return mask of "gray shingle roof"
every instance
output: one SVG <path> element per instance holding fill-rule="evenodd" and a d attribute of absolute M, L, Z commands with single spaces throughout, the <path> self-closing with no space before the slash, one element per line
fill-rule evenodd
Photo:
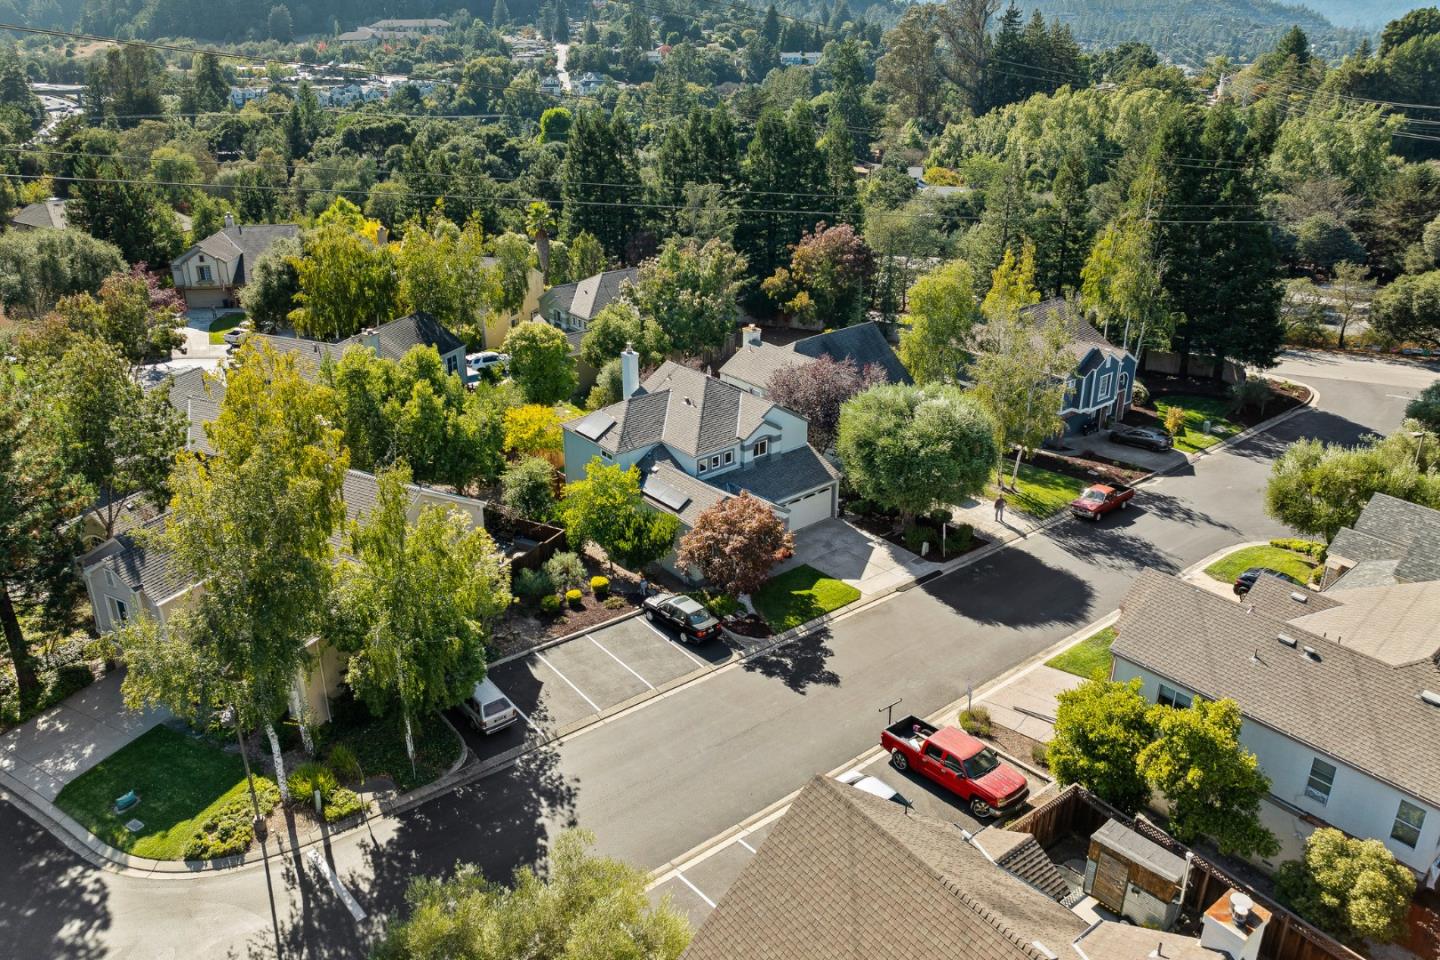
<path fill-rule="evenodd" d="M 217 402 L 224 398 L 225 382 L 216 375 L 207 375 L 202 368 L 188 368 L 171 375 L 168 379 L 170 384 L 168 399 L 172 405 L 183 414 L 188 414 L 188 401 L 194 399 Z"/>
<path fill-rule="evenodd" d="M 642 475 L 642 491 L 651 507 L 676 516 L 692 529 L 701 512 L 728 498 L 728 494 L 707 483 L 684 472 L 661 447 L 638 462 L 637 466 Z M 677 493 L 686 500 L 680 507 L 674 508 L 668 502 L 670 492 Z"/>
<path fill-rule="evenodd" d="M 252 335 L 278 351 L 292 353 L 309 362 L 300 364 L 302 376 L 311 381 L 317 380 L 320 366 L 327 356 L 338 362 L 346 350 L 353 346 L 368 348 L 384 359 L 398 361 L 414 346 L 432 346 L 442 355 L 464 348 L 464 343 L 429 313 L 419 312 L 390 321 L 374 330 L 361 332 L 338 342 L 333 342 L 268 334 Z"/>
<path fill-rule="evenodd" d="M 1429 508 L 1380 493 L 1375 493 L 1357 519 L 1353 529 L 1342 528 L 1333 540 L 1329 551 L 1331 555 L 1354 561 L 1377 560 L 1397 560 L 1393 575 L 1400 581 L 1415 582 L 1440 579 L 1440 511 Z"/>
<path fill-rule="evenodd" d="M 50 198 L 45 200 L 26 205 L 11 218 L 11 223 L 18 226 L 48 229 L 67 229 L 68 219 L 66 208 L 66 201 L 56 198 Z"/>
<path fill-rule="evenodd" d="M 849 358 L 861 369 L 872 364 L 879 365 L 885 372 L 889 383 L 911 383 L 911 378 L 875 321 L 869 321 L 807 338 L 792 344 L 792 351 L 814 358 L 827 355 L 838 362 Z"/>
<path fill-rule="evenodd" d="M 1330 591 L 1340 591 L 1363 587 L 1392 585 L 1399 582 L 1395 572 L 1400 562 L 1397 558 L 1387 560 L 1369 560 L 1361 561 L 1344 573 L 1326 589 Z"/>
<path fill-rule="evenodd" d="M 222 262 L 239 262 L 233 274 L 233 283 L 238 286 L 246 281 L 245 272 L 277 239 L 299 237 L 300 227 L 295 224 L 253 224 L 226 227 L 198 242 L 190 251 L 199 250 Z"/>
<path fill-rule="evenodd" d="M 661 442 L 689 456 L 721 449 L 751 435 L 764 421 L 773 404 L 696 370 L 666 360 L 642 385 L 640 393 L 603 410 L 615 419 L 620 428 L 608 431 L 600 440 L 601 448 L 614 452 L 624 452 Z"/>
<path fill-rule="evenodd" d="M 1312 610 L 1289 621 L 1311 632 L 1332 638 L 1348 647 L 1395 666 L 1427 660 L 1440 650 L 1440 632 L 1435 627 L 1440 621 L 1440 581 L 1421 582 L 1339 589 L 1333 585 L 1327 596 L 1336 602 L 1329 608 Z"/>
<path fill-rule="evenodd" d="M 1437 687 L 1436 666 L 1428 660 L 1394 667 L 1348 646 L 1262 614 L 1161 573 L 1147 570 L 1138 578 L 1124 602 L 1112 653 L 1208 698 L 1234 698 L 1247 717 L 1433 804 L 1440 803 L 1440 758 L 1433 745 L 1440 741 L 1440 710 L 1419 700 L 1420 691 Z M 1281 632 L 1316 650 L 1318 661 L 1276 640 Z"/>
<path fill-rule="evenodd" d="M 1243 603 L 1261 614 L 1280 620 L 1288 620 L 1325 610 L 1338 605 L 1340 601 L 1321 593 L 1317 593 L 1272 576 L 1260 576 L 1245 597 Z M 1305 599 L 1302 603 L 1292 597 L 1297 594 Z"/>
<path fill-rule="evenodd" d="M 974 836 L 974 843 L 982 849 L 996 865 L 1056 901 L 1061 901 L 1071 893 L 1069 885 L 1032 834 L 1007 830 L 997 826 L 989 826 Z"/>
<path fill-rule="evenodd" d="M 723 376 L 728 376 L 768 391 L 772 377 L 782 369 L 812 362 L 812 358 L 797 354 L 789 348 L 766 343 L 755 345 L 743 345 L 722 366 L 718 372 Z"/>
<path fill-rule="evenodd" d="M 924 816 L 819 775 L 804 788 L 698 932 L 683 960 L 836 960 L 841 957 L 874 960 L 1040 960 L 1045 956 L 1037 942 L 1057 954 L 1085 930 L 1086 924 L 1064 907 L 991 864 L 953 825 Z"/>
<path fill-rule="evenodd" d="M 634 282 L 638 275 L 637 267 L 606 271 L 576 282 L 558 285 L 544 293 L 542 311 L 558 309 L 587 321 L 592 319 L 608 304 L 619 298 L 623 284 L 627 281 Z"/>
<path fill-rule="evenodd" d="M 1404 552 L 1404 545 L 1350 528 L 1341 528 L 1333 539 L 1327 552 L 1328 556 L 1359 562 L 1374 560 L 1389 560 L 1398 561 Z"/>
<path fill-rule="evenodd" d="M 741 469 L 717 475 L 712 483 L 731 492 L 746 490 L 762 499 L 779 504 L 798 495 L 837 481 L 840 477 L 840 472 L 811 446 L 807 445 L 784 453 L 769 455 Z"/>
<path fill-rule="evenodd" d="M 1122 355 L 1126 352 L 1109 341 L 1068 301 L 1062 298 L 1053 298 L 1026 308 L 1024 312 L 1043 318 L 1058 316 L 1066 321 L 1069 331 L 1069 347 L 1077 361 L 1084 360 L 1091 350 L 1098 349 L 1109 355 Z"/>

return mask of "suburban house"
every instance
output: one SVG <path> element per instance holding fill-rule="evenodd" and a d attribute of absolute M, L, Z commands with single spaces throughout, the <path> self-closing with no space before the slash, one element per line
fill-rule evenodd
<path fill-rule="evenodd" d="M 314 362 L 303 365 L 313 378 L 327 357 L 337 362 L 351 346 L 367 347 L 383 358 L 398 362 L 414 346 L 430 346 L 437 350 L 447 373 L 465 377 L 465 344 L 456 335 L 428 313 L 418 312 L 391 321 L 379 327 L 364 330 L 346 339 L 335 342 L 266 334 L 254 334 L 251 339 L 266 343 L 278 351 L 293 353 Z"/>
<path fill-rule="evenodd" d="M 23 231 L 43 229 L 66 229 L 68 225 L 65 200 L 53 197 L 42 201 L 28 204 L 16 212 L 9 220 L 12 229 Z"/>
<path fill-rule="evenodd" d="M 171 615 L 183 609 L 201 586 L 183 576 L 169 553 L 152 538 L 164 530 L 169 515 L 165 513 L 120 532 L 79 558 L 77 565 L 91 602 L 98 632 L 109 633 L 142 613 L 155 619 L 163 627 Z M 297 679 L 297 694 L 315 719 L 328 722 L 328 699 L 338 694 L 345 659 L 341 653 L 318 639 L 311 639 L 312 664 L 308 674 Z M 462 512 L 474 526 L 484 526 L 486 505 L 481 501 L 411 484 L 407 486 L 411 497 L 406 516 L 413 522 L 425 506 L 439 505 Z M 349 469 L 344 480 L 343 495 L 348 521 L 360 521 L 376 506 L 379 484 L 372 474 Z M 331 537 L 337 548 L 341 546 L 341 534 Z"/>
<path fill-rule="evenodd" d="M 1271 795 L 1261 809 L 1262 819 L 1282 843 L 1282 854 L 1267 867 L 1301 855 L 1304 839 L 1318 826 L 1331 825 L 1353 836 L 1378 840 L 1433 888 L 1440 873 L 1440 687 L 1440 631 L 1440 580 L 1344 588 L 1345 577 L 1323 593 L 1300 590 L 1277 578 L 1262 576 L 1240 604 L 1160 572 L 1147 571 L 1136 581 L 1122 605 L 1111 677 L 1122 682 L 1137 678 L 1148 701 L 1184 708 L 1199 699 L 1234 698 L 1244 715 L 1241 738 L 1271 781 Z"/>
<path fill-rule="evenodd" d="M 1440 511 L 1401 500 L 1382 493 L 1374 493 L 1353 527 L 1342 528 L 1333 539 L 1327 551 L 1323 586 L 1327 589 L 1440 580 Z"/>
<path fill-rule="evenodd" d="M 638 354 L 629 349 L 621 355 L 623 401 L 564 424 L 563 444 L 566 479 L 572 481 L 583 479 L 592 460 L 641 470 L 643 493 L 652 506 L 677 516 L 688 528 L 704 509 L 744 490 L 768 503 L 793 531 L 837 515 L 839 474 L 807 441 L 808 423 L 799 415 L 706 374 L 668 360 L 641 383 Z"/>
<path fill-rule="evenodd" d="M 533 265 L 528 268 L 526 295 L 519 308 L 511 312 L 503 313 L 492 311 L 485 314 L 482 345 L 485 349 L 499 350 L 506 336 L 516 324 L 533 318 L 541 309 L 542 298 L 545 293 L 544 275 Z M 496 263 L 495 258 L 487 257 L 482 260 L 488 268 Z"/>
<path fill-rule="evenodd" d="M 805 338 L 783 347 L 764 343 L 760 328 L 752 324 L 743 328 L 740 348 L 719 370 L 719 378 L 761 398 L 767 395 L 771 378 L 781 369 L 809 363 L 826 356 L 838 362 L 850 359 L 861 370 L 875 364 L 882 369 L 888 383 L 912 383 L 912 379 L 875 321 L 870 321 Z"/>
<path fill-rule="evenodd" d="M 819 63 L 823 55 L 822 51 L 782 51 L 779 55 L 782 67 L 805 66 L 814 66 Z"/>
<path fill-rule="evenodd" d="M 1065 878 L 1032 834 L 992 826 L 975 833 L 824 776 L 816 776 L 803 788 L 699 928 L 681 960 L 829 960 L 864 957 L 868 960 L 1219 960 L 1256 960 L 1273 913 L 1224 887 L 1208 909 L 1196 909 L 1200 936 L 1171 932 L 1162 915 L 1131 924 L 1094 908 L 1092 868 L 1085 867 L 1084 885 Z M 1112 820 L 1094 834 L 1120 848 L 1120 857 L 1100 856 L 1119 867 L 1122 892 L 1129 885 L 1133 900 L 1151 900 L 1148 892 L 1126 882 L 1127 872 L 1143 873 L 1141 882 L 1151 886 L 1151 870 L 1175 864 L 1187 880 L 1191 865 Z M 1144 855 L 1138 863 L 1119 858 L 1132 850 Z M 1197 890 L 1181 885 L 1180 900 Z"/>
<path fill-rule="evenodd" d="M 224 228 L 197 243 L 172 263 L 171 268 L 175 287 L 184 299 L 188 309 L 216 309 L 235 308 L 239 306 L 239 291 L 247 281 L 247 272 L 277 239 L 298 237 L 301 229 L 297 224 L 269 224 L 237 225 L 227 213 Z"/>
<path fill-rule="evenodd" d="M 574 92 L 584 96 L 589 96 L 598 92 L 608 79 L 606 76 L 589 71 L 572 81 Z"/>
<path fill-rule="evenodd" d="M 1128 350 L 1113 345 L 1089 322 L 1071 302 L 1057 298 L 1026 308 L 1026 313 L 1039 321 L 1058 316 L 1064 320 L 1069 332 L 1068 345 L 1077 362 L 1068 379 L 1068 386 L 1060 415 L 1064 421 L 1066 435 L 1079 433 L 1088 426 L 1103 427 L 1122 418 L 1132 401 L 1137 368 L 1136 359 Z"/>
<path fill-rule="evenodd" d="M 581 343 L 590 323 L 598 313 L 611 303 L 621 299 L 625 282 L 634 283 L 638 275 L 637 267 L 605 271 L 575 282 L 557 285 L 540 295 L 536 316 L 563 331 L 569 341 L 572 356 L 578 356 Z M 577 373 L 581 389 L 587 389 L 594 384 L 598 372 L 589 365 L 577 360 Z"/>

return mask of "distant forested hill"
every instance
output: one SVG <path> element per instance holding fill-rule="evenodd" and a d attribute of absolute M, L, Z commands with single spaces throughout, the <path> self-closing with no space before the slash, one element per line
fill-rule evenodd
<path fill-rule="evenodd" d="M 1305 0 L 1305 6 L 1315 10 L 1339 26 L 1375 29 L 1413 9 L 1430 4 L 1405 0 Z"/>

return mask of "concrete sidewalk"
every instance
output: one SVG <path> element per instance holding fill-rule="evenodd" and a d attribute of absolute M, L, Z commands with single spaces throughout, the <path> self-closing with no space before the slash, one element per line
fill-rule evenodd
<path fill-rule="evenodd" d="M 141 734 L 170 717 L 165 710 L 129 711 L 123 704 L 120 692 L 122 673 L 118 671 L 107 675 L 59 704 L 0 736 L 0 784 L 8 778 L 44 800 L 53 801 L 68 783 Z"/>
<path fill-rule="evenodd" d="M 988 710 L 993 721 L 1037 741 L 1048 742 L 1053 738 L 1057 695 L 1080 685 L 1085 678 L 1040 663 L 1029 671 L 1015 678 L 1014 682 L 991 692 L 980 701 Z"/>

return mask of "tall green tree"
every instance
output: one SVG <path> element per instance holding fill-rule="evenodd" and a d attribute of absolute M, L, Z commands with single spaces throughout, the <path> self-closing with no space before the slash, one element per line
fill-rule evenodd
<path fill-rule="evenodd" d="M 377 716 L 398 708 L 401 714 L 407 755 L 415 765 L 412 720 L 459 704 L 485 674 L 486 642 L 491 624 L 510 605 L 509 569 L 488 533 L 462 512 L 433 505 L 423 507 L 412 524 L 408 516 L 412 498 L 407 469 L 398 466 L 379 473 L 376 505 L 350 535 L 352 558 L 341 567 L 334 608 L 342 631 L 341 648 L 353 650 L 346 680 Z"/>
<path fill-rule="evenodd" d="M 155 187 L 143 181 L 131 178 L 118 160 L 85 161 L 73 186 L 74 202 L 67 208 L 70 221 L 97 239 L 111 243 L 119 248 L 127 261 L 163 267 L 182 251 L 184 240 L 173 211 L 160 197 Z"/>
<path fill-rule="evenodd" d="M 563 210 L 562 235 L 569 239 L 584 231 L 597 238 L 608 256 L 619 259 L 625 256 L 627 246 L 640 224 L 637 204 L 641 187 L 634 144 L 628 123 L 620 113 L 608 119 L 600 109 L 581 109 L 576 112 L 561 173 L 561 195 Z"/>
<path fill-rule="evenodd" d="M 724 241 L 712 240 L 702 244 L 693 239 L 672 239 L 665 244 L 658 257 L 642 265 L 629 296 L 642 316 L 651 319 L 660 328 L 672 349 L 691 356 L 718 350 L 736 325 L 737 301 L 747 260 Z"/>
<path fill-rule="evenodd" d="M 770 276 L 781 263 L 785 248 L 818 222 L 820 216 L 803 212 L 816 209 L 811 200 L 830 191 L 829 178 L 823 156 L 817 146 L 815 115 L 806 103 L 797 101 L 787 114 L 770 107 L 761 112 L 741 167 L 743 184 L 748 188 L 743 204 L 748 210 L 737 232 L 737 241 L 755 275 Z"/>
<path fill-rule="evenodd" d="M 547 323 L 536 321 L 529 321 L 518 325 L 509 332 L 501 349 L 510 356 L 509 370 L 530 403 L 552 404 L 567 399 L 576 388 L 577 378 L 575 361 L 570 352 L 570 345 L 563 332 Z"/>
<path fill-rule="evenodd" d="M 214 53 L 206 51 L 200 54 L 195 63 L 192 75 L 193 92 L 196 112 L 215 112 L 224 110 L 228 106 L 230 85 L 224 74 L 218 57 Z"/>
<path fill-rule="evenodd" d="M 300 240 L 284 237 L 274 241 L 254 264 L 247 264 L 247 281 L 241 292 L 241 304 L 258 330 L 274 332 L 287 323 L 290 312 L 295 308 L 299 285 L 297 265 L 303 255 Z"/>
<path fill-rule="evenodd" d="M 327 340 L 338 340 L 352 335 L 364 327 L 378 326 L 396 317 L 400 283 L 394 254 L 389 245 L 381 246 L 342 223 L 332 222 L 319 227 L 304 240 L 304 254 L 295 265 L 299 286 L 294 298 L 299 305 L 290 315 L 290 321 L 301 335 Z"/>
<path fill-rule="evenodd" d="M 1277 898 L 1309 921 L 1337 937 L 1352 941 L 1371 940 L 1385 943 L 1403 940 L 1408 931 L 1406 921 L 1415 892 L 1416 876 L 1396 859 L 1380 840 L 1350 837 L 1333 827 L 1321 827 L 1306 838 L 1303 860 L 1282 862 L 1275 875 Z"/>
<path fill-rule="evenodd" d="M 117 247 L 77 230 L 12 231 L 0 235 L 0 301 L 7 311 L 34 318 L 52 309 L 61 297 L 97 291 L 106 277 L 125 269 L 125 261 Z"/>
<path fill-rule="evenodd" d="M 1039 208 L 1033 232 L 1036 244 L 1037 284 L 1046 295 L 1057 296 L 1079 288 L 1082 268 L 1089 252 L 1094 234 L 1086 188 L 1087 178 L 1084 156 L 1079 149 L 1070 149 L 1063 157 L 1053 182 L 1050 200 Z"/>
<path fill-rule="evenodd" d="M 580 347 L 580 359 L 597 370 L 617 359 L 627 346 L 633 347 L 640 355 L 642 367 L 657 367 L 671 350 L 670 341 L 656 320 L 644 314 L 628 301 L 618 300 L 607 305 L 590 321 Z"/>
<path fill-rule="evenodd" d="M 1141 693 L 1139 680 L 1121 683 L 1095 676 L 1076 688 L 1058 693 L 1054 736 L 1047 749 L 1048 767 L 1060 783 L 1077 783 L 1128 814 L 1145 806 L 1152 792 L 1138 766 L 1139 754 L 1155 739 L 1151 706 Z"/>
<path fill-rule="evenodd" d="M 205 585 L 184 611 L 170 615 L 165 630 L 123 630 L 120 640 L 129 668 L 122 688 L 129 705 L 161 704 L 186 719 L 201 720 L 229 704 L 242 728 L 261 727 L 269 739 L 280 793 L 289 799 L 276 721 L 289 708 L 303 721 L 295 690 L 308 661 L 307 643 L 324 628 L 335 567 L 331 539 L 345 515 L 341 491 L 348 462 L 340 430 L 331 425 L 333 403 L 329 389 L 312 384 L 300 374 L 297 357 L 246 343 L 227 370 L 227 388 L 216 420 L 205 427 L 213 455 L 182 452 L 171 480 L 174 492 L 168 521 L 158 539 L 184 583 Z"/>
<path fill-rule="evenodd" d="M 980 315 L 970 266 L 964 260 L 953 260 L 936 267 L 920 277 L 909 290 L 909 310 L 902 318 L 899 351 L 900 358 L 917 383 L 954 383 L 968 355 L 968 347 L 973 330 L 980 319 Z"/>
<path fill-rule="evenodd" d="M 639 572 L 649 563 L 659 560 L 669 551 L 679 531 L 679 521 L 674 517 L 645 507 L 641 491 L 639 471 L 633 467 L 627 469 L 617 464 L 605 464 L 597 457 L 587 465 L 585 478 L 567 484 L 557 512 L 567 531 L 567 539 L 573 549 L 580 550 L 587 543 L 597 544 L 612 561 Z"/>

